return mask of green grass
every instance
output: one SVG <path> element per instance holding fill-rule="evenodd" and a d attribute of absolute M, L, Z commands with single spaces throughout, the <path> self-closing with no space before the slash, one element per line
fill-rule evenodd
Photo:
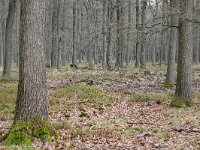
<path fill-rule="evenodd" d="M 53 107 L 58 108 L 61 106 L 66 106 L 66 108 L 72 108 L 75 106 L 81 107 L 84 105 L 88 105 L 95 108 L 100 108 L 104 106 L 108 106 L 111 105 L 118 100 L 118 97 L 115 97 L 109 96 L 107 92 L 101 89 L 99 89 L 93 86 L 72 84 L 74 85 L 65 86 L 67 87 L 57 89 L 51 92 L 49 96 L 50 104 Z M 0 88 L 0 112 L 8 114 L 13 113 L 15 106 L 16 99 L 17 93 L 17 84 L 13 84 L 7 83 L 8 84 L 3 84 Z"/>
<path fill-rule="evenodd" d="M 10 78 L 7 76 L 2 76 L 0 80 L 0 82 L 5 83 L 6 83 L 10 82 Z"/>
<path fill-rule="evenodd" d="M 170 105 L 172 107 L 178 108 L 182 108 L 194 106 L 195 103 L 194 103 L 193 99 L 184 100 L 181 98 L 174 96 L 174 97 Z"/>
<path fill-rule="evenodd" d="M 159 131 L 154 135 L 160 140 L 161 139 L 165 141 L 168 141 L 170 139 L 170 135 L 169 132 L 164 130 L 165 131 L 161 130 L 157 130 Z"/>
<path fill-rule="evenodd" d="M 15 105 L 17 93 L 17 85 L 15 84 L 2 84 L 0 87 L 0 111 L 1 113 L 5 113 L 8 114 L 13 113 Z"/>
<path fill-rule="evenodd" d="M 74 84 L 61 88 L 57 89 L 51 92 L 49 96 L 50 104 L 53 107 L 61 106 L 61 109 L 63 105 L 64 107 L 65 108 L 70 109 L 75 107 L 79 107 L 81 110 L 81 108 L 83 105 L 88 106 L 99 109 L 100 108 L 101 108 L 104 106 L 109 106 L 111 105 L 118 100 L 118 97 L 115 97 L 109 96 L 107 92 L 103 90 L 93 86 L 89 86 L 84 84 L 77 85 L 79 84 Z"/>
<path fill-rule="evenodd" d="M 77 138 L 83 142 L 88 141 L 94 138 L 95 137 L 102 138 L 106 139 L 116 137 L 114 138 L 119 138 L 123 136 L 119 130 L 118 129 L 118 128 L 111 126 L 105 126 L 101 124 L 103 122 L 99 122 L 97 121 L 97 124 L 95 123 L 96 121 L 93 121 L 93 122 L 92 124 L 84 125 L 78 122 L 76 123 L 75 124 L 70 121 L 66 121 L 60 125 L 57 123 L 56 127 L 55 125 L 53 126 L 57 128 L 56 129 L 62 128 L 63 129 L 63 124 L 67 125 L 64 128 L 66 130 L 67 130 L 68 135 L 66 140 L 70 140 L 75 141 L 73 140 L 77 141 Z M 70 146 L 76 147 L 74 144 L 78 143 L 76 142 L 75 142 Z"/>
<path fill-rule="evenodd" d="M 164 94 L 148 93 L 137 93 L 133 95 L 132 96 L 130 100 L 130 102 L 143 102 L 158 101 L 162 101 L 160 102 L 170 100 L 172 99 L 172 95 L 168 94 Z"/>
<path fill-rule="evenodd" d="M 161 86 L 168 89 L 171 89 L 173 86 L 171 83 L 167 82 L 166 82 Z"/>

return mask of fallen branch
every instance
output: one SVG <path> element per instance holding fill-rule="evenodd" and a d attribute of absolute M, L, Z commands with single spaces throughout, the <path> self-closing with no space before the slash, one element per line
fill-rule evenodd
<path fill-rule="evenodd" d="M 174 128 L 171 130 L 178 132 L 182 132 L 193 133 L 191 132 L 196 133 L 200 133 L 200 130 L 190 129 L 178 128 L 180 129 Z"/>
<path fill-rule="evenodd" d="M 125 122 L 128 124 L 132 124 L 130 125 L 137 124 L 145 124 L 150 125 L 154 125 L 156 124 L 145 122 Z"/>

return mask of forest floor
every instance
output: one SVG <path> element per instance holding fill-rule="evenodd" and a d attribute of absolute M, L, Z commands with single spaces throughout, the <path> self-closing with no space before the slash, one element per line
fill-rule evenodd
<path fill-rule="evenodd" d="M 47 81 L 48 87 L 49 114 L 53 125 L 57 130 L 60 136 L 60 140 L 55 142 L 44 144 L 36 140 L 30 148 L 25 148 L 25 146 L 15 147 L 17 149 L 41 149 L 52 150 L 56 149 L 73 150 L 126 150 L 139 149 L 143 150 L 159 149 L 196 150 L 200 149 L 200 67 L 194 67 L 193 79 L 194 105 L 187 108 L 182 108 L 170 107 L 170 103 L 174 97 L 174 88 L 168 89 L 163 86 L 166 69 L 164 65 L 162 68 L 149 66 L 148 69 L 143 69 L 129 68 L 121 70 L 105 71 L 97 67 L 92 70 L 81 65 L 80 69 L 72 69 L 69 67 L 64 67 L 61 69 L 48 69 L 48 77 Z M 17 70 L 13 70 L 12 76 L 13 80 L 8 82 L 3 78 L 0 83 L 0 137 L 7 133 L 12 125 L 17 89 Z M 15 149 L 12 146 L 8 147 L 4 147 L 0 144 L 0 149 Z"/>

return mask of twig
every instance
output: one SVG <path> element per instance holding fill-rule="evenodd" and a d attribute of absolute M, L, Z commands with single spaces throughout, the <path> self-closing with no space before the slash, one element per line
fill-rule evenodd
<path fill-rule="evenodd" d="M 130 125 L 135 124 L 145 124 L 150 125 L 154 125 L 156 124 L 145 122 L 125 122 L 128 124 L 132 124 Z"/>
<path fill-rule="evenodd" d="M 178 129 L 177 128 L 173 128 L 172 130 L 178 132 L 183 132 L 192 133 L 190 132 L 196 133 L 200 133 L 200 130 L 190 129 L 186 129 L 182 128 Z"/>

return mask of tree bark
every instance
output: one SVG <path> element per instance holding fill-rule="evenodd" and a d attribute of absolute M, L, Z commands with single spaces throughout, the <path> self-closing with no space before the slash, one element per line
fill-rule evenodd
<path fill-rule="evenodd" d="M 47 101 L 46 97 L 47 93 L 46 82 L 45 56 L 44 26 L 45 20 L 45 2 L 40 0 L 21 0 L 21 17 L 20 46 L 20 59 L 19 78 L 18 93 L 16 106 L 15 121 L 26 121 L 39 118 L 43 118 L 48 119 L 47 105 Z"/>
<path fill-rule="evenodd" d="M 76 49 L 77 44 L 76 39 L 76 11 L 77 7 L 76 9 L 77 5 L 76 3 L 78 2 L 74 1 L 73 4 L 73 47 L 72 60 L 72 64 L 75 65 L 76 65 L 76 57 L 77 53 L 76 55 L 77 51 L 77 47 Z"/>
<path fill-rule="evenodd" d="M 191 19 L 193 15 L 193 0 L 187 1 L 189 0 L 180 0 L 180 8 L 181 16 L 179 20 L 179 26 L 178 31 L 179 29 L 179 42 L 178 61 L 177 77 L 176 96 L 181 98 L 181 100 L 191 100 L 192 98 L 192 51 L 193 47 L 192 28 L 192 22 L 189 21 L 190 17 Z"/>
<path fill-rule="evenodd" d="M 4 142 L 5 145 L 21 145 L 25 144 L 28 146 L 30 146 L 34 138 L 40 138 L 43 142 L 50 141 L 52 136 L 56 134 L 51 125 L 48 121 L 47 100 L 46 74 L 45 61 L 45 1 L 37 0 L 21 0 L 21 16 L 20 21 L 21 25 L 20 34 L 20 55 L 19 78 L 18 91 L 14 121 L 14 123 L 7 137 Z"/>
<path fill-rule="evenodd" d="M 178 40 L 177 42 L 178 36 L 178 26 L 179 18 L 178 12 L 180 3 L 179 0 L 171 0 L 170 3 L 171 7 L 170 5 L 171 10 L 170 8 L 172 14 L 171 15 L 171 25 L 172 27 L 170 29 L 169 50 L 168 63 L 166 79 L 166 83 L 168 83 L 172 85 L 174 84 L 175 76 L 174 78 L 175 72 L 175 59 L 178 46 Z"/>
<path fill-rule="evenodd" d="M 13 43 L 12 42 L 13 30 L 14 18 L 16 10 L 17 4 L 17 0 L 10 0 L 9 2 L 9 6 L 8 15 L 6 20 L 6 24 L 5 41 L 5 50 L 4 63 L 3 76 L 11 77 L 10 76 L 11 71 L 12 57 L 12 51 L 13 53 L 12 46 Z"/>
<path fill-rule="evenodd" d="M 131 5 L 131 0 L 129 0 L 128 3 L 128 22 L 127 37 L 127 44 L 125 58 L 126 65 L 128 65 L 130 61 L 130 57 L 131 43 L 130 44 L 131 32 L 130 34 L 131 30 L 131 16 L 132 18 L 131 12 L 132 14 L 131 8 L 132 10 Z"/>
<path fill-rule="evenodd" d="M 124 27 L 123 12 L 123 4 L 122 0 L 117 0 L 117 47 L 116 58 L 116 62 L 115 66 L 118 67 L 122 68 L 123 66 L 123 58 L 124 42 L 124 32 L 123 34 Z"/>
<path fill-rule="evenodd" d="M 139 67 L 140 63 L 140 45 L 141 44 L 140 37 L 141 37 L 140 33 L 141 35 L 140 30 L 140 14 L 139 9 L 140 11 L 139 2 L 141 1 L 137 0 L 136 1 L 136 27 L 137 33 L 137 37 L 136 41 L 137 39 L 136 44 L 136 59 L 135 66 L 138 67 Z"/>
<path fill-rule="evenodd" d="M 140 63 L 142 68 L 145 67 L 146 63 L 146 61 L 145 54 L 146 56 L 145 47 L 146 39 L 145 35 L 146 37 L 145 32 L 145 27 L 144 29 L 146 18 L 146 14 L 147 0 L 142 0 L 142 5 L 141 20 L 141 28 L 142 32 L 141 43 L 140 60 Z"/>
<path fill-rule="evenodd" d="M 53 3 L 53 8 L 52 23 L 52 44 L 51 59 L 51 67 L 55 67 L 57 66 L 57 62 L 58 46 L 59 42 L 58 35 L 58 8 L 59 10 L 58 5 L 58 0 L 54 0 Z"/>
<path fill-rule="evenodd" d="M 112 0 L 110 0 L 108 1 L 107 10 L 107 17 L 108 15 L 107 23 L 108 27 L 107 25 L 107 37 L 106 35 L 107 40 L 107 44 L 106 59 L 106 65 L 108 70 L 110 70 L 112 66 L 111 49 L 111 40 L 112 30 L 113 16 L 113 12 L 112 8 L 113 4 Z"/>

